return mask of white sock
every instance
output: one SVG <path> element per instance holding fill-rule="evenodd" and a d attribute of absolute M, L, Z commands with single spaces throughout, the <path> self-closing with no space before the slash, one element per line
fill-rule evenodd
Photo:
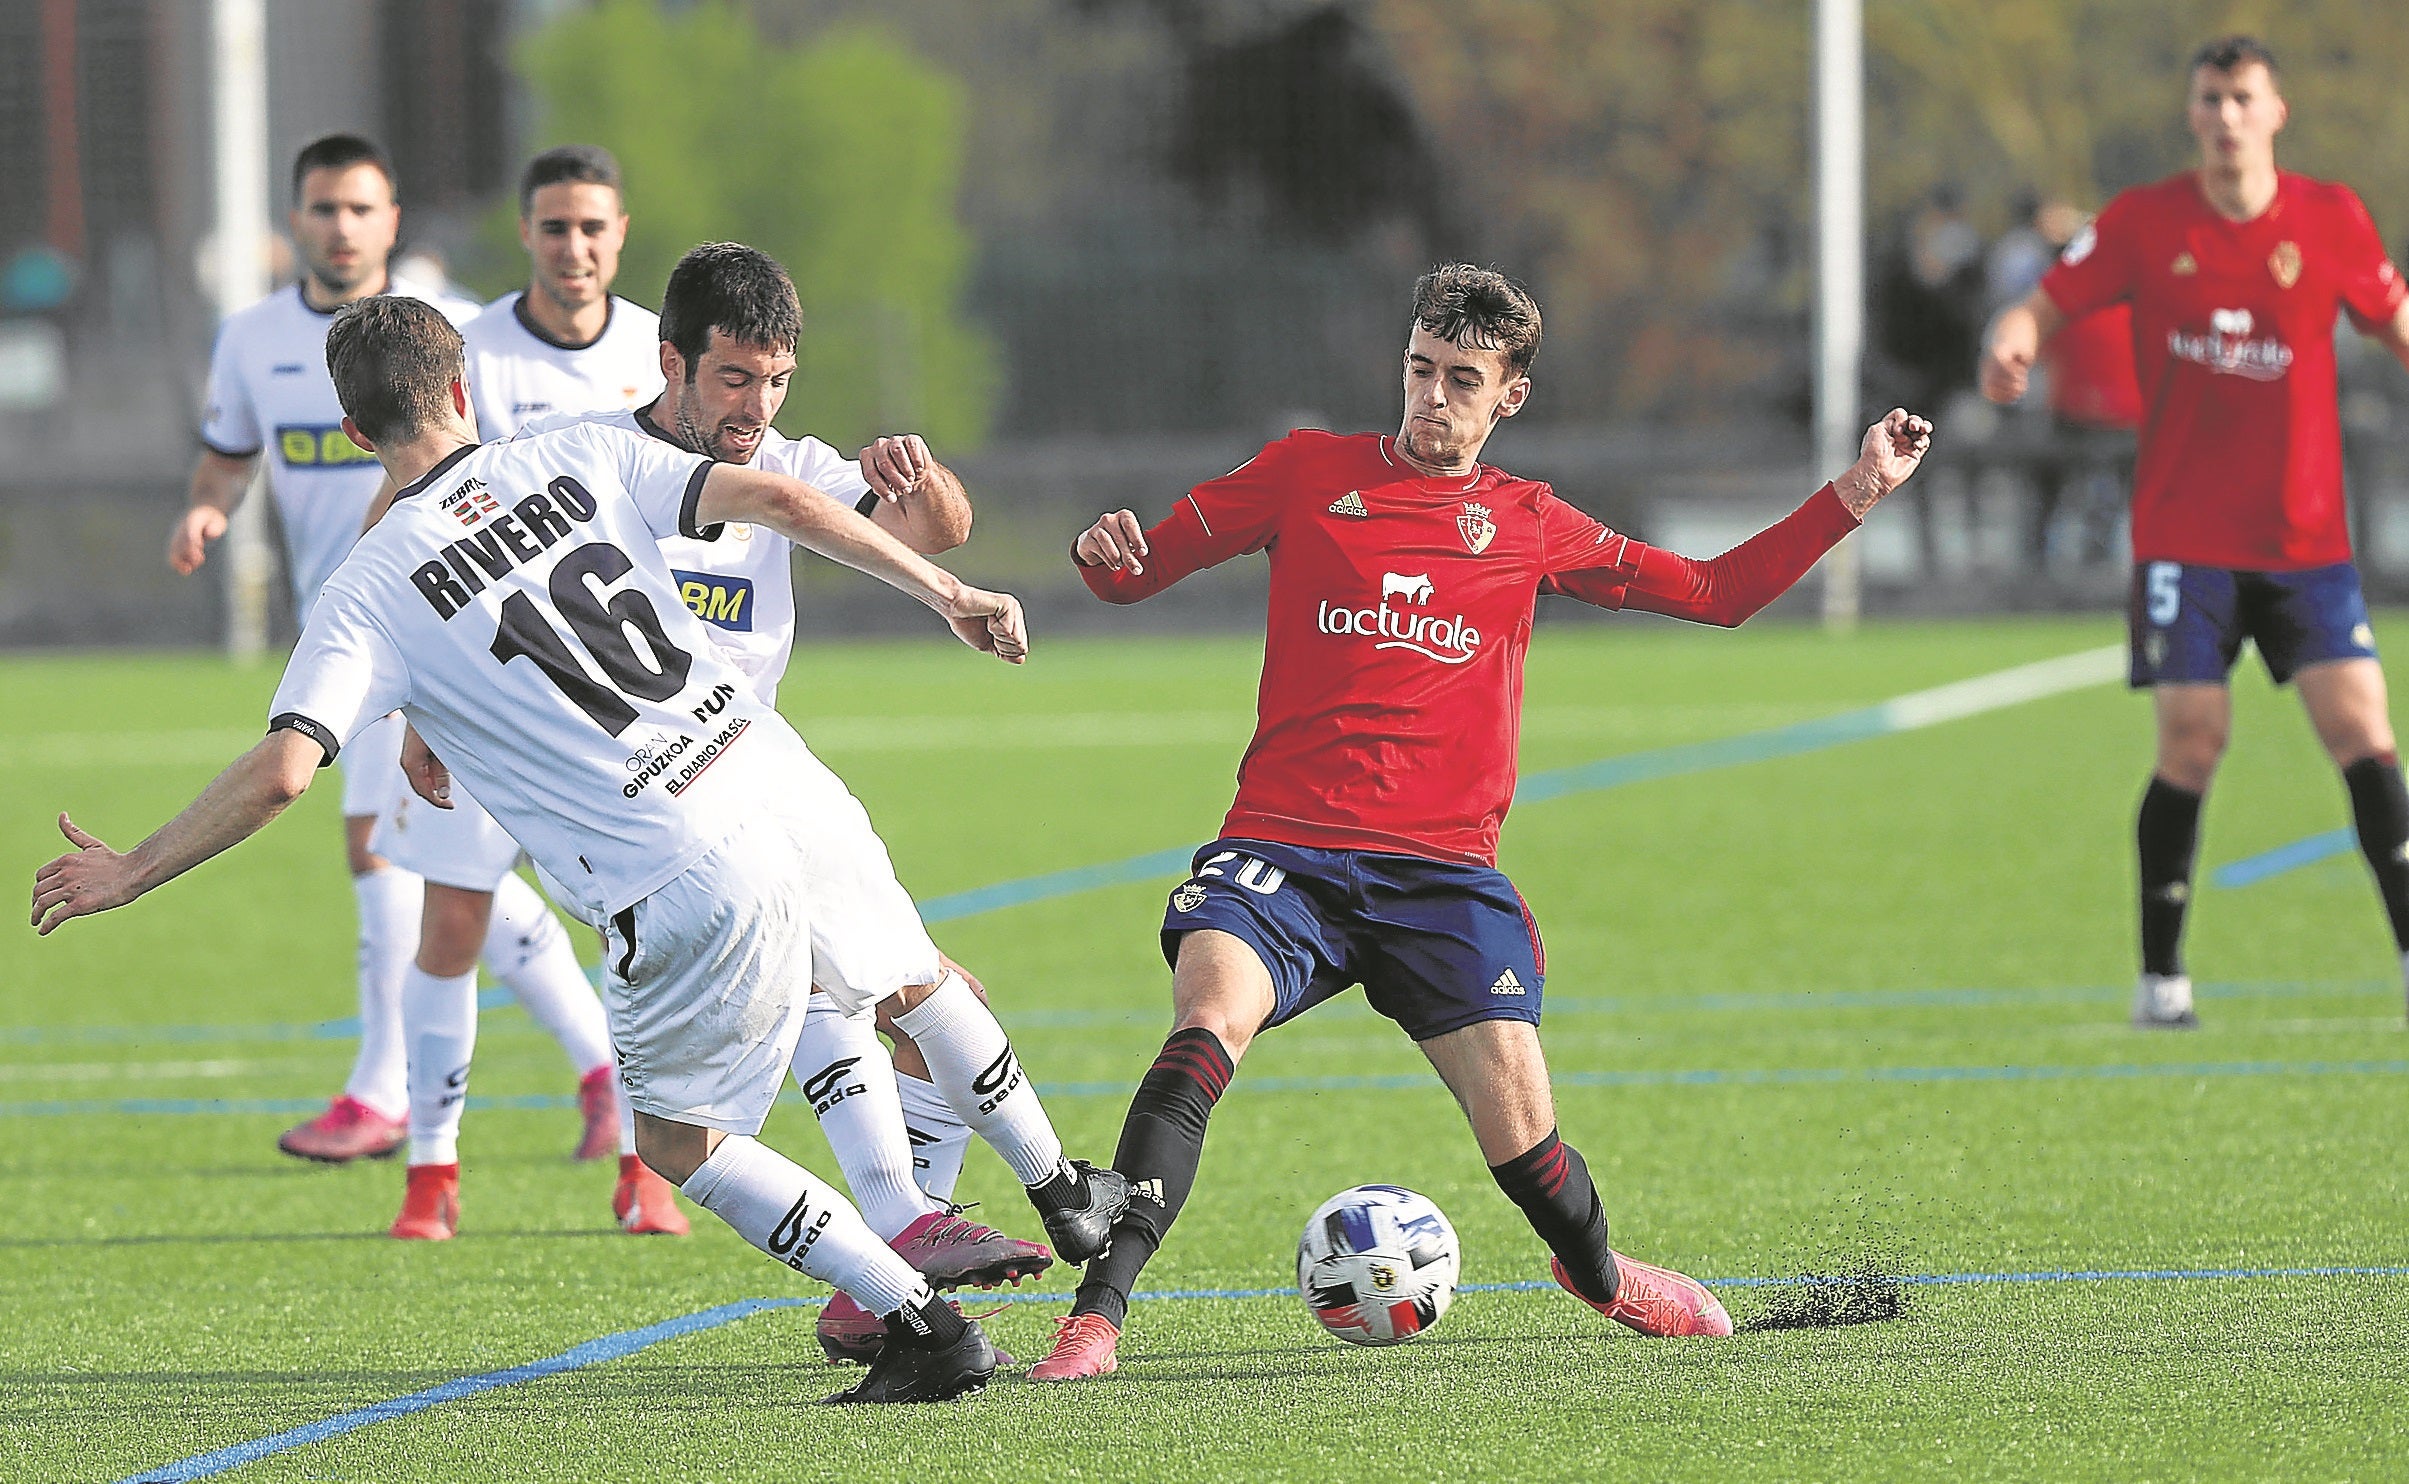
<path fill-rule="evenodd" d="M 358 990 L 361 1036 L 354 1063 L 344 1089 L 348 1095 L 388 1117 L 401 1117 L 408 1104 L 400 1005 L 403 976 L 417 949 L 424 895 L 423 879 L 411 871 L 390 865 L 353 877 L 359 923 Z"/>
<path fill-rule="evenodd" d="M 894 1018 L 895 1024 L 919 1045 L 931 1071 L 931 1079 L 960 1117 L 998 1152 L 1024 1185 L 1036 1186 L 1056 1176 L 1063 1164 L 1063 1147 L 994 1015 L 960 978 L 949 971 L 934 992 L 915 1007 Z"/>
<path fill-rule="evenodd" d="M 917 1183 L 935 1201 L 951 1204 L 964 1163 L 971 1131 L 931 1081 L 899 1072 L 895 1075 L 908 1138 L 912 1146 Z"/>
<path fill-rule="evenodd" d="M 635 1129 L 635 1111 L 623 1085 L 617 1088 L 618 1121 L 620 1140 L 620 1152 L 623 1157 L 638 1154 Z"/>
<path fill-rule="evenodd" d="M 613 1062 L 605 1014 L 598 996 L 577 961 L 570 939 L 540 895 L 517 874 L 506 875 L 495 891 L 482 956 L 489 971 L 512 992 L 527 1014 L 556 1038 L 580 1077 Z"/>
<path fill-rule="evenodd" d="M 934 1297 L 925 1280 L 874 1234 L 846 1198 L 802 1168 L 750 1137 L 729 1134 L 682 1185 L 683 1192 L 773 1259 L 839 1287 L 870 1311 L 883 1317 L 910 1303 L 931 1301 Z"/>
<path fill-rule="evenodd" d="M 476 972 L 444 977 L 428 974 L 412 963 L 405 973 L 402 992 L 402 1015 L 408 1052 L 409 1164 L 456 1164 L 458 1139 L 477 1027 Z"/>
<path fill-rule="evenodd" d="M 873 1016 L 866 1012 L 857 1018 L 844 1015 L 827 994 L 813 994 L 792 1061 L 793 1076 L 811 1104 L 865 1222 L 883 1239 L 891 1242 L 915 1220 L 943 1206 L 928 1199 L 914 1179 L 913 1156 L 890 1057 L 876 1033 Z"/>

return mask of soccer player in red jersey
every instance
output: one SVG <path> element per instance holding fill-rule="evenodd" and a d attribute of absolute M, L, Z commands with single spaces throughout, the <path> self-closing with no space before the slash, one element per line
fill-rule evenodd
<path fill-rule="evenodd" d="M 1293 432 L 1229 475 L 1197 487 L 1149 531 L 1127 509 L 1104 516 L 1074 544 L 1081 577 L 1107 602 L 1134 603 L 1196 571 L 1248 552 L 1267 552 L 1271 578 L 1258 725 L 1225 826 L 1170 897 L 1161 939 L 1173 971 L 1175 1029 L 1135 1094 L 1114 1162 L 1136 1192 L 1033 1379 L 1074 1380 L 1111 1372 L 1130 1291 L 1190 1193 L 1211 1109 L 1254 1036 L 1361 982 L 1370 1003 L 1415 1039 L 1463 1107 L 1495 1177 L 1554 1253 L 1558 1281 L 1607 1316 L 1650 1334 L 1730 1334 L 1730 1317 L 1702 1284 L 1610 1251 L 1603 1205 L 1580 1154 L 1560 1140 L 1538 1035 L 1545 959 L 1534 921 L 1494 856 L 1514 787 L 1524 657 L 1541 593 L 1734 626 L 1787 589 L 1918 466 L 1930 426 L 1900 410 L 1869 431 L 1859 461 L 1783 521 L 1712 562 L 1691 561 L 1611 530 L 1537 484 L 1477 461 L 1490 432 L 1525 404 L 1542 322 L 1523 288 L 1493 271 L 1454 264 L 1419 281 L 1403 369 L 1405 412 L 1396 436 Z"/>
<path fill-rule="evenodd" d="M 2340 311 L 2409 365 L 2409 293 L 2358 197 L 2344 186 L 2277 170 L 2273 144 L 2287 117 L 2273 57 L 2257 40 L 2236 36 L 2208 43 L 2192 60 L 2188 115 L 2201 157 L 2194 170 L 2120 194 L 2074 242 L 2035 292 L 1994 324 L 1981 367 L 1984 393 L 2001 402 L 2017 400 L 2039 349 L 2066 323 L 2113 304 L 2129 305 L 2144 404 L 2132 505 L 2131 686 L 2152 690 L 2157 728 L 2156 765 L 2137 818 L 2142 966 L 2132 1015 L 2136 1026 L 2187 1027 L 2197 1024 L 2180 952 L 2202 800 L 2227 741 L 2231 712 L 2227 678 L 2244 638 L 2253 640 L 2276 683 L 2292 682 L 2348 789 L 2357 830 L 2409 975 L 2409 802 L 2345 518 L 2334 335 Z"/>

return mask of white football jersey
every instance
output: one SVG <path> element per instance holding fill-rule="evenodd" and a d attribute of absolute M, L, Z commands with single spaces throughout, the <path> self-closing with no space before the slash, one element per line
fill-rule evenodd
<path fill-rule="evenodd" d="M 311 308 L 295 284 L 225 318 L 212 355 L 201 439 L 223 457 L 246 458 L 264 453 L 268 488 L 278 511 L 297 614 L 305 623 L 320 588 L 355 541 L 383 476 L 375 456 L 357 447 L 341 429 L 343 412 L 325 362 L 325 339 L 335 313 Z M 457 325 L 472 319 L 479 311 L 471 301 L 419 291 L 397 283 L 394 290 L 431 302 Z"/>
<path fill-rule="evenodd" d="M 662 539 L 661 548 L 685 605 L 703 622 L 725 657 L 751 680 L 757 695 L 772 706 L 791 654 L 796 625 L 789 540 L 768 528 L 732 522 L 710 541 L 675 535 Z M 797 478 L 871 516 L 879 502 L 854 461 L 814 437 L 790 439 L 768 428 L 750 466 Z M 586 420 L 668 441 L 633 411 L 542 418 L 526 426 L 523 434 L 538 434 Z"/>
<path fill-rule="evenodd" d="M 695 508 L 712 461 L 622 429 L 583 423 L 547 434 L 459 450 L 405 490 L 328 583 L 272 701 L 270 727 L 304 731 L 333 753 L 366 725 L 396 707 L 566 894 L 566 906 L 597 922 L 642 899 L 787 796 L 798 773 L 818 771 L 802 741 L 723 657 L 681 597 L 657 544 L 671 534 L 702 540 Z"/>
<path fill-rule="evenodd" d="M 567 345 L 548 337 L 523 310 L 524 290 L 502 296 L 463 326 L 471 400 L 481 436 L 490 441 L 510 438 L 530 422 L 554 413 L 574 414 L 639 407 L 654 399 L 665 386 L 659 364 L 658 316 L 615 295 L 609 301 L 609 315 L 601 335 L 585 345 Z"/>

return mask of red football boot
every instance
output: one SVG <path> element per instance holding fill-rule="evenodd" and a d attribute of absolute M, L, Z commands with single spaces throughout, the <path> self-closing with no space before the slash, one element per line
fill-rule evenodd
<path fill-rule="evenodd" d="M 690 1228 L 688 1219 L 675 1203 L 672 1185 L 634 1155 L 621 1155 L 619 1180 L 611 1203 L 622 1230 L 630 1234 L 688 1235 Z"/>
<path fill-rule="evenodd" d="M 1095 1378 L 1116 1372 L 1119 1328 L 1101 1314 L 1068 1315 L 1058 1321 L 1055 1340 L 1049 1354 L 1030 1369 L 1029 1378 L 1034 1381 L 1066 1381 Z"/>
<path fill-rule="evenodd" d="M 1551 1259 L 1551 1269 L 1558 1284 L 1606 1317 L 1644 1334 L 1657 1337 L 1730 1336 L 1734 1325 L 1723 1305 L 1700 1283 L 1674 1271 L 1637 1261 L 1616 1251 L 1615 1258 L 1621 1279 L 1616 1299 L 1611 1304 L 1598 1304 L 1581 1295 L 1569 1280 L 1560 1260 Z"/>
<path fill-rule="evenodd" d="M 601 1159 L 618 1148 L 618 1093 L 614 1068 L 606 1065 L 592 1070 L 580 1080 L 578 1095 L 584 1126 L 580 1140 L 573 1152 L 573 1159 L 581 1162 Z"/>
<path fill-rule="evenodd" d="M 951 1206 L 946 1211 L 928 1213 L 913 1222 L 889 1244 L 939 1291 L 965 1286 L 992 1287 L 1043 1273 L 1054 1261 L 1052 1252 L 1043 1245 L 1014 1238 L 962 1217 L 963 1206 Z"/>
<path fill-rule="evenodd" d="M 404 1204 L 388 1232 L 391 1237 L 407 1240 L 450 1240 L 456 1233 L 460 1211 L 458 1163 L 409 1166 Z"/>
<path fill-rule="evenodd" d="M 407 1139 L 407 1120 L 390 1118 L 345 1093 L 333 1099 L 324 1113 L 286 1131 L 278 1140 L 278 1148 L 289 1155 L 318 1162 L 343 1163 L 359 1158 L 386 1158 L 398 1151 Z"/>

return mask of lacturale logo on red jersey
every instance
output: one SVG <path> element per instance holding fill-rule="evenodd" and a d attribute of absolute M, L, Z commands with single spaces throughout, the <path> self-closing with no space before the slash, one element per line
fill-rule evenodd
<path fill-rule="evenodd" d="M 2219 374 L 2236 375 L 2255 381 L 2272 381 L 2282 378 L 2293 361 L 2293 352 L 2278 340 L 2268 337 L 2251 338 L 2256 320 L 2249 309 L 2216 309 L 2211 312 L 2211 332 L 2205 335 L 2170 329 L 2167 339 L 2170 354 Z"/>
<path fill-rule="evenodd" d="M 1317 610 L 1317 629 L 1324 634 L 1372 636 L 1380 640 L 1375 649 L 1406 649 L 1445 664 L 1463 664 L 1473 658 L 1483 638 L 1461 613 L 1442 618 L 1427 611 L 1436 594 L 1432 579 L 1427 573 L 1383 573 L 1381 597 L 1376 607 L 1353 608 L 1323 600 Z"/>

